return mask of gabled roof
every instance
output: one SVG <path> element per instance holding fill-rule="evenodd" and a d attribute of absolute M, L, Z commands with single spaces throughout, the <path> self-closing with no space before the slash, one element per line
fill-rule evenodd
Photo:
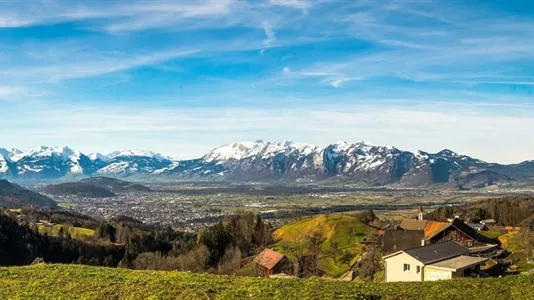
<path fill-rule="evenodd" d="M 458 230 L 462 232 L 469 237 L 478 242 L 490 244 L 495 242 L 494 240 L 490 238 L 480 234 L 474 229 L 462 221 L 458 219 L 455 219 L 454 221 L 446 226 L 442 227 L 438 230 L 434 232 L 431 236 L 428 237 L 428 239 L 431 239 L 448 228 L 453 227 Z"/>
<path fill-rule="evenodd" d="M 434 232 L 441 229 L 441 228 L 446 226 L 450 223 L 425 220 L 407 219 L 403 219 L 399 225 L 402 229 L 409 230 L 424 230 L 424 234 L 426 239 L 433 235 Z"/>
<path fill-rule="evenodd" d="M 269 269 L 273 269 L 285 256 L 282 254 L 271 249 L 267 248 L 266 247 L 254 260 L 254 262 L 263 266 Z"/>
<path fill-rule="evenodd" d="M 462 255 L 469 255 L 469 249 L 454 241 L 445 241 L 428 245 L 405 250 L 403 251 L 406 253 L 425 264 L 436 262 L 447 259 Z"/>
<path fill-rule="evenodd" d="M 424 230 L 424 229 L 428 222 L 427 220 L 406 219 L 403 219 L 401 223 L 399 225 L 402 229 L 409 230 Z"/>

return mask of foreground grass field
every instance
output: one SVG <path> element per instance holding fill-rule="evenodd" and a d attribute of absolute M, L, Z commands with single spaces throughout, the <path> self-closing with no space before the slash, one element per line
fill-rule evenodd
<path fill-rule="evenodd" d="M 40 265 L 36 266 L 0 268 L 0 299 L 449 299 L 534 299 L 534 276 L 518 276 L 488 279 L 463 279 L 437 282 L 409 283 L 365 283 L 323 280 L 324 279 L 270 279 L 173 272 L 138 271 L 76 265 Z"/>
<path fill-rule="evenodd" d="M 288 255 L 290 253 L 284 253 L 283 244 L 287 243 L 291 244 L 297 241 L 305 242 L 305 238 L 315 232 L 319 232 L 325 239 L 325 242 L 320 246 L 325 254 L 330 247 L 331 243 L 335 242 L 339 245 L 339 249 L 343 251 L 349 251 L 353 255 L 353 263 L 361 253 L 361 242 L 369 231 L 377 231 L 363 223 L 356 217 L 352 215 L 333 214 L 325 216 L 319 216 L 309 219 L 285 225 L 276 230 L 273 234 L 274 239 L 278 242 L 272 247 L 276 250 Z M 344 263 L 339 260 L 334 261 L 331 255 L 322 255 L 318 266 L 330 276 L 338 277 L 347 271 L 349 267 L 347 263 Z"/>

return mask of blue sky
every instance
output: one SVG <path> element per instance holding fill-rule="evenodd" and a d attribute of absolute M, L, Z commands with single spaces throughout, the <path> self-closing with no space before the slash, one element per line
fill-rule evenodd
<path fill-rule="evenodd" d="M 324 145 L 341 140 L 393 145 L 401 149 L 436 151 L 447 148 L 488 161 L 510 163 L 534 159 L 534 4 L 524 1 L 330 1 L 281 0 L 249 1 L 225 0 L 179 1 L 87 1 L 0 1 L 0 146 L 7 148 L 46 145 L 68 145 L 85 152 L 107 152 L 120 149 L 140 148 L 159 152 L 179 158 L 199 157 L 213 147 L 227 143 L 260 139 L 275 141 L 289 140 Z"/>

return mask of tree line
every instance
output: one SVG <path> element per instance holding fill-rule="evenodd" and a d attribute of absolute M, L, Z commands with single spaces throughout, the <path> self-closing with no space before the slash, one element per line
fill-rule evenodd
<path fill-rule="evenodd" d="M 174 270 L 231 274 L 242 268 L 243 259 L 256 254 L 266 245 L 272 241 L 270 224 L 265 224 L 261 216 L 248 213 L 242 213 L 226 217 L 211 227 L 196 234 L 177 231 L 168 226 L 150 226 L 132 218 L 120 216 L 107 221 L 99 220 L 79 214 L 61 211 L 40 211 L 33 208 L 24 208 L 19 214 L 6 209 L 2 210 L 0 216 L 0 265 L 27 265 L 37 257 L 43 257 L 47 263 L 73 263 L 139 269 Z M 43 219 L 63 224 L 53 237 L 46 231 L 40 232 L 35 222 Z M 94 229 L 94 236 L 82 238 L 72 236 L 72 226 Z"/>

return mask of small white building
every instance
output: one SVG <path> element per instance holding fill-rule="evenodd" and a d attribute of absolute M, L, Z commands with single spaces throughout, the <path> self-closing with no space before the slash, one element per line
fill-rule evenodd
<path fill-rule="evenodd" d="M 480 266 L 486 262 L 488 258 L 473 257 L 469 256 L 469 249 L 454 241 L 446 241 L 396 252 L 383 257 L 385 264 L 385 278 L 386 282 L 406 281 L 428 281 L 443 280 L 467 276 L 480 271 Z"/>

